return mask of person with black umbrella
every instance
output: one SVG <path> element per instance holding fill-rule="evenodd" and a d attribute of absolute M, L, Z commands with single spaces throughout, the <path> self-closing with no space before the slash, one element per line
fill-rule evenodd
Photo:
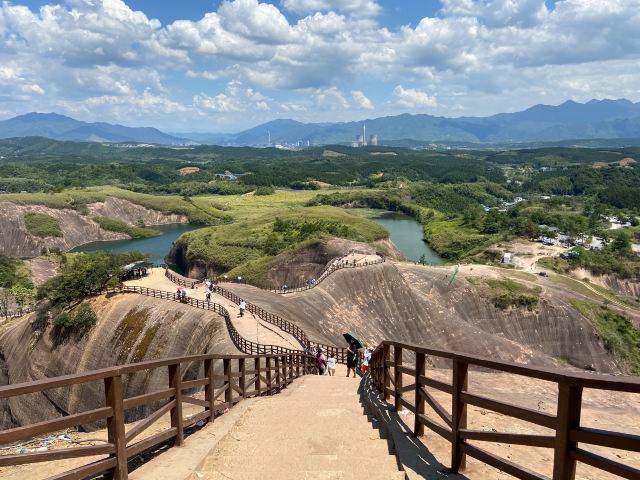
<path fill-rule="evenodd" d="M 358 361 L 358 351 L 363 345 L 355 336 L 350 333 L 346 333 L 342 335 L 349 344 L 349 347 L 347 351 L 347 377 L 349 377 L 350 372 L 353 371 L 353 377 L 356 378 L 357 365 Z"/>

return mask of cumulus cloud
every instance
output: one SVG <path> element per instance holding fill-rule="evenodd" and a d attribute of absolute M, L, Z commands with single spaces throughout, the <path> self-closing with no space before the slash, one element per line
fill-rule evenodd
<path fill-rule="evenodd" d="M 399 85 L 395 87 L 393 92 L 395 96 L 398 105 L 410 109 L 415 109 L 432 108 L 437 106 L 437 101 L 435 97 L 431 96 L 424 92 L 416 89 L 408 88 Z"/>
<path fill-rule="evenodd" d="M 354 101 L 357 106 L 362 109 L 370 110 L 374 109 L 374 106 L 370 99 L 366 97 L 362 91 L 352 91 L 351 94 Z"/>
<path fill-rule="evenodd" d="M 341 91 L 335 87 L 329 87 L 331 88 L 317 90 L 314 94 L 315 102 L 318 107 L 331 110 L 346 110 L 351 106 L 349 102 Z"/>
<path fill-rule="evenodd" d="M 390 85 L 397 85 L 388 98 L 376 105 L 386 114 L 408 109 L 433 109 L 446 114 L 463 107 L 466 114 L 483 114 L 568 97 L 585 100 L 592 95 L 639 98 L 637 65 L 640 57 L 640 0 L 558 0 L 550 10 L 543 0 L 442 0 L 440 12 L 395 29 L 380 24 L 381 4 L 375 0 L 284 0 L 268 3 L 263 0 L 223 0 L 216 9 L 195 20 L 178 20 L 166 25 L 128 6 L 123 0 L 67 0 L 61 4 L 46 5 L 36 10 L 6 2 L 0 3 L 0 88 L 4 111 L 100 108 L 101 114 L 126 115 L 128 111 L 148 112 L 155 104 L 159 112 L 183 115 L 184 122 L 193 113 L 247 119 L 246 112 L 288 112 L 295 116 L 314 111 L 330 120 L 336 110 L 355 116 L 375 107 L 353 81 L 366 77 L 378 97 Z M 168 78 L 181 87 L 170 93 L 164 85 Z M 207 79 L 214 93 L 209 92 L 198 79 Z M 184 98 L 192 98 L 192 105 L 183 106 Z"/>
<path fill-rule="evenodd" d="M 320 11 L 335 11 L 347 13 L 354 16 L 367 17 L 377 16 L 382 10 L 379 4 L 374 0 L 283 0 L 282 3 L 285 9 L 300 15 L 305 15 Z"/>
<path fill-rule="evenodd" d="M 224 91 L 213 96 L 209 96 L 205 94 L 200 94 L 193 97 L 193 104 L 196 109 L 206 112 L 225 113 L 238 113 L 252 110 L 265 111 L 269 110 L 269 99 L 259 92 L 251 88 L 244 87 L 240 82 L 234 81 L 230 81 L 227 85 Z"/>

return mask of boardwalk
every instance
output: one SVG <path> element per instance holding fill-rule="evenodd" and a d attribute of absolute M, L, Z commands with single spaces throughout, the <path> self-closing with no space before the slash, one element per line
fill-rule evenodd
<path fill-rule="evenodd" d="M 224 306 L 230 313 L 233 324 L 242 337 L 248 340 L 265 345 L 276 345 L 292 349 L 301 349 L 300 343 L 293 337 L 275 326 L 263 321 L 254 315 L 247 311 L 243 317 L 239 317 L 239 309 L 237 305 L 229 300 L 217 294 L 212 294 L 211 301 Z M 164 276 L 164 268 L 152 268 L 148 276 L 138 279 L 125 282 L 127 286 L 138 286 L 152 288 L 166 291 L 175 292 L 178 287 Z M 187 289 L 189 297 L 205 300 L 205 286 L 200 284 L 194 289 Z M 250 302 L 251 298 L 246 300 Z"/>
<path fill-rule="evenodd" d="M 345 377 L 344 367 L 339 366 L 336 377 L 310 375 L 298 380 L 279 395 L 262 398 L 250 407 L 231 430 L 208 455 L 189 480 L 379 480 L 401 480 L 405 475 L 398 470 L 395 457 L 389 454 L 386 440 L 381 440 L 378 432 L 363 413 L 358 394 L 359 379 Z"/>

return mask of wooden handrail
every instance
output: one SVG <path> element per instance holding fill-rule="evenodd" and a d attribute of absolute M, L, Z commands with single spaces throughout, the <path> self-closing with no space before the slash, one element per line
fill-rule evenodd
<path fill-rule="evenodd" d="M 300 344 L 303 350 L 313 346 L 320 348 L 325 352 L 334 354 L 338 363 L 346 364 L 347 352 L 346 348 L 311 341 L 303 329 L 297 325 L 254 304 L 246 302 L 247 310 L 262 320 L 275 326 L 294 337 Z M 256 347 L 252 347 L 250 342 L 246 340 L 240 340 L 238 335 L 232 333 L 232 338 L 240 350 L 246 353 L 258 353 L 263 351 Z M 213 291 L 236 304 L 239 305 L 243 298 L 227 289 L 220 286 L 215 286 Z M 198 282 L 194 281 L 188 282 L 184 279 L 176 275 L 165 267 L 165 276 L 174 283 L 184 286 L 188 284 L 192 288 Z M 235 330 L 229 317 L 227 324 L 230 330 Z M 174 296 L 177 300 L 177 295 L 169 292 L 164 292 Z M 204 301 L 200 300 L 196 300 L 196 304 Z"/>
<path fill-rule="evenodd" d="M 69 387 L 99 380 L 105 381 L 105 405 L 99 408 L 33 424 L 0 431 L 0 445 L 30 439 L 54 431 L 107 420 L 107 444 L 94 447 L 83 446 L 35 453 L 31 452 L 0 456 L 0 467 L 91 456 L 105 454 L 109 457 L 63 473 L 60 478 L 83 478 L 87 475 L 110 473 L 114 479 L 123 480 L 128 478 L 128 458 L 170 441 L 175 445 L 181 445 L 185 429 L 201 420 L 210 422 L 243 399 L 265 394 L 269 395 L 278 393 L 296 378 L 314 372 L 312 365 L 314 359 L 300 351 L 292 351 L 284 354 L 236 355 L 209 354 L 178 357 L 121 365 L 93 371 L 0 387 L 0 398 L 8 398 L 63 387 Z M 149 371 L 163 367 L 169 368 L 169 388 L 124 399 L 123 377 L 136 372 Z M 125 432 L 124 410 L 143 405 L 153 406 L 158 399 L 167 399 L 166 403 Z M 265 387 L 247 391 L 246 386 L 252 382 L 259 383 L 254 377 L 246 382 L 244 364 L 248 359 L 262 371 L 266 371 Z M 131 443 L 165 414 L 171 414 L 171 426 L 151 437 Z M 203 363 L 204 377 L 186 381 L 182 377 L 195 363 Z M 181 407 L 186 403 L 203 407 L 204 411 L 185 419 Z M 205 401 L 181 394 L 183 389 L 204 388 Z M 213 363 L 221 361 L 225 364 L 223 375 L 214 375 Z M 225 392 L 224 402 L 215 401 Z M 222 385 L 215 381 L 222 377 Z M 234 395 L 234 391 L 241 391 L 240 395 Z"/>
<path fill-rule="evenodd" d="M 577 461 L 582 462 L 628 479 L 640 480 L 640 470 L 618 461 L 602 457 L 577 446 L 594 445 L 636 452 L 640 451 L 640 435 L 580 427 L 580 414 L 582 403 L 582 392 L 585 388 L 624 392 L 640 393 L 640 379 L 636 377 L 619 377 L 597 374 L 574 373 L 546 368 L 532 367 L 509 362 L 498 361 L 463 353 L 441 350 L 393 341 L 383 341 L 372 353 L 368 375 L 374 387 L 386 401 L 392 397 L 396 409 L 405 408 L 415 413 L 414 435 L 421 436 L 425 426 L 452 443 L 451 466 L 454 473 L 464 469 L 466 454 L 521 479 L 545 479 L 546 477 L 470 444 L 468 440 L 519 444 L 554 449 L 553 480 L 574 480 Z M 470 393 L 467 379 L 471 367 L 494 370 L 557 383 L 558 392 L 557 413 L 553 415 Z M 511 417 L 547 427 L 553 431 L 553 435 L 521 434 L 469 430 L 466 425 L 467 405 L 475 405 Z M 427 356 L 451 360 L 453 364 L 451 384 L 435 380 L 427 376 L 425 370 Z M 424 387 L 436 388 L 451 395 L 451 415 Z M 411 369 L 402 364 L 404 351 L 415 355 L 416 367 Z M 427 406 L 450 428 L 445 427 L 428 418 L 424 413 Z M 402 375 L 414 378 L 413 388 L 403 387 Z M 414 404 L 403 397 L 409 392 L 413 394 Z"/>
<path fill-rule="evenodd" d="M 345 256 L 337 260 L 324 270 L 323 271 L 315 283 L 300 285 L 296 287 L 291 287 L 276 289 L 269 289 L 270 292 L 283 295 L 285 294 L 301 292 L 315 288 L 317 286 L 333 273 L 339 270 L 353 268 L 358 268 L 381 264 L 385 262 L 385 258 L 381 256 L 379 260 L 367 261 L 362 264 L 358 264 L 355 262 L 350 262 L 344 259 L 349 255 L 345 255 Z"/>

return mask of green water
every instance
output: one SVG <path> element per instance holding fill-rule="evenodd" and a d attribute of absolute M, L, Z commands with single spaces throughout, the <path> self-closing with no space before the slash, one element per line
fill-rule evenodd
<path fill-rule="evenodd" d="M 164 259 L 169 252 L 174 241 L 184 233 L 195 229 L 195 227 L 185 224 L 174 224 L 172 225 L 154 226 L 153 228 L 162 232 L 159 236 L 141 239 L 95 242 L 87 244 L 74 248 L 71 252 L 85 252 L 106 251 L 116 253 L 122 253 L 132 251 L 139 251 L 149 255 L 149 260 L 157 265 L 164 263 Z"/>
<path fill-rule="evenodd" d="M 384 227 L 390 232 L 390 239 L 403 254 L 407 259 L 418 262 L 423 256 L 427 264 L 436 265 L 445 263 L 429 246 L 423 239 L 423 233 L 422 226 L 414 219 L 406 214 L 395 212 L 384 212 L 379 216 L 372 219 Z"/>

